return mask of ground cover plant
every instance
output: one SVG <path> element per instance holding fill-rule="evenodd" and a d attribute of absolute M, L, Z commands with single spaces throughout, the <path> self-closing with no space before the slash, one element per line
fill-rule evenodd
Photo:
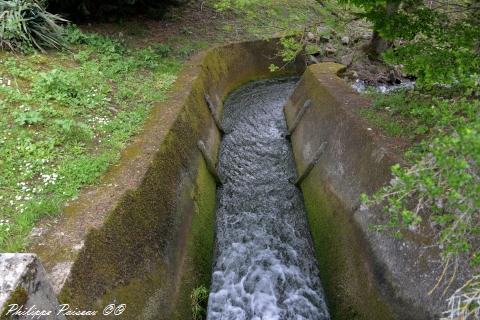
<path fill-rule="evenodd" d="M 65 201 L 76 196 L 82 186 L 96 183 L 103 172 L 119 157 L 119 153 L 131 136 L 137 132 L 148 115 L 153 103 L 165 99 L 165 93 L 175 80 L 180 64 L 171 52 L 164 47 L 154 46 L 141 49 L 130 49 L 118 40 L 94 34 L 84 34 L 76 27 L 68 27 L 67 38 L 72 47 L 68 51 L 26 55 L 21 57 L 4 52 L 0 56 L 0 113 L 0 208 L 0 250 L 10 252 L 21 251 L 27 242 L 26 237 L 34 224 L 39 218 L 59 213 Z"/>

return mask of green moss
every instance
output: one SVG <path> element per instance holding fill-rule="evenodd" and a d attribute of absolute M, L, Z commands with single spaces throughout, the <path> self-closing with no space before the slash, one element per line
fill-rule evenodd
<path fill-rule="evenodd" d="M 193 192 L 194 206 L 194 214 L 192 218 L 191 231 L 187 240 L 187 249 L 182 276 L 178 302 L 173 319 L 189 319 L 192 317 L 191 310 L 191 294 L 194 289 L 202 286 L 208 288 L 210 287 L 213 258 L 214 244 L 215 216 L 215 196 L 216 186 L 214 181 L 209 173 L 203 160 L 201 160 L 199 165 L 197 178 Z"/>
<path fill-rule="evenodd" d="M 393 319 L 392 313 L 382 298 L 374 284 L 373 276 L 366 263 L 365 250 L 362 246 L 362 241 L 356 236 L 357 232 L 350 215 L 331 192 L 314 179 L 315 175 L 313 170 L 311 174 L 304 182 L 302 187 L 309 224 L 314 243 L 316 256 L 319 264 L 322 282 L 327 298 L 327 302 L 333 320 L 384 320 Z"/>
<path fill-rule="evenodd" d="M 1 314 L 0 319 L 11 319 L 6 314 L 8 310 L 8 306 L 12 304 L 16 304 L 21 306 L 26 304 L 28 300 L 28 293 L 24 287 L 20 286 L 18 286 L 10 295 L 10 297 L 4 305 L 7 307 L 3 310 L 0 310 Z"/>

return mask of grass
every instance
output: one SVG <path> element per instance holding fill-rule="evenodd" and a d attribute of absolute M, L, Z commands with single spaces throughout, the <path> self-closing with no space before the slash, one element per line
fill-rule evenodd
<path fill-rule="evenodd" d="M 379 129 L 388 136 L 405 139 L 412 144 L 436 134 L 439 129 L 449 131 L 460 125 L 471 122 L 477 117 L 478 104 L 463 98 L 455 98 L 447 99 L 443 97 L 423 94 L 416 91 L 412 91 L 406 90 L 386 94 L 371 92 L 367 94 L 373 101 L 372 106 L 358 110 L 359 115 L 365 119 L 374 127 Z"/>
<path fill-rule="evenodd" d="M 196 288 L 192 291 L 191 296 L 192 315 L 194 320 L 198 320 L 205 319 L 206 317 L 206 312 L 208 301 L 209 292 L 207 288 L 203 286 L 201 286 Z"/>
<path fill-rule="evenodd" d="M 96 183 L 109 166 L 119 158 L 120 152 L 145 121 L 154 102 L 165 99 L 165 94 L 175 80 L 181 65 L 181 57 L 163 44 L 142 49 L 129 49 L 119 41 L 94 34 L 85 34 L 72 27 L 69 31 L 69 40 L 73 45 L 70 51 L 20 56 L 3 52 L 0 57 L 0 161 L 0 252 L 11 252 L 22 251 L 27 243 L 27 236 L 37 220 L 46 216 L 58 214 L 67 200 L 75 198 L 82 187 Z"/>
<path fill-rule="evenodd" d="M 386 110 L 382 112 L 373 108 L 363 108 L 358 111 L 359 115 L 365 119 L 374 127 L 379 129 L 383 132 L 392 137 L 403 138 L 409 140 L 415 139 L 415 135 L 413 130 L 414 125 L 404 118 L 400 116 L 396 116 L 391 114 Z"/>

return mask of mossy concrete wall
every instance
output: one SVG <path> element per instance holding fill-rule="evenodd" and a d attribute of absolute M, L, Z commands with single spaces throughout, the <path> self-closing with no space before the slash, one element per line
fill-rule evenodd
<path fill-rule="evenodd" d="M 367 106 L 371 103 L 353 91 L 337 74 L 344 67 L 333 63 L 323 63 L 308 67 L 285 109 L 287 124 L 292 125 L 297 113 L 307 100 L 311 100 L 311 104 L 291 137 L 298 174 L 302 173 L 323 143 L 328 143 L 316 165 L 301 185 L 321 273 L 322 283 L 325 289 L 329 306 L 333 319 L 380 319 L 438 319 L 448 293 L 442 296 L 447 283 L 443 283 L 432 295 L 428 293 L 435 285 L 442 272 L 437 251 L 423 248 L 431 241 L 428 234 L 410 236 L 406 230 L 404 239 L 396 239 L 387 233 L 376 233 L 369 227 L 385 222 L 385 216 L 379 208 L 361 209 L 359 198 L 362 193 L 371 194 L 391 180 L 390 167 L 396 163 L 404 163 L 391 147 L 393 142 L 371 128 L 358 116 L 357 109 Z"/>
<path fill-rule="evenodd" d="M 125 150 L 119 164 L 110 171 L 98 188 L 87 190 L 67 208 L 59 223 L 42 223 L 43 234 L 36 239 L 30 249 L 39 255 L 47 270 L 62 303 L 70 303 L 72 308 L 102 310 L 108 303 L 125 304 L 127 308 L 120 318 L 127 319 L 191 319 L 190 292 L 200 285 L 209 287 L 213 255 L 215 200 L 216 186 L 197 147 L 199 138 L 204 141 L 213 159 L 217 158 L 220 136 L 205 101 L 204 94 L 208 94 L 216 106 L 216 111 L 221 118 L 223 100 L 231 90 L 248 81 L 284 75 L 301 74 L 305 65 L 298 60 L 279 72 L 271 73 L 268 67 L 271 63 L 282 63 L 270 58 L 276 55 L 277 41 L 254 41 L 215 48 L 194 58 L 185 68 L 177 80 L 168 100 L 155 106 L 143 133 Z"/>

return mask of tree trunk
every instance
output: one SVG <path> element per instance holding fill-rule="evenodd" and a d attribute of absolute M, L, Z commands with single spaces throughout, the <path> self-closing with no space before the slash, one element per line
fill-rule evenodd
<path fill-rule="evenodd" d="M 374 30 L 371 41 L 369 45 L 369 52 L 373 57 L 377 58 L 391 46 L 391 42 L 383 39 L 376 30 L 375 32 Z"/>
<path fill-rule="evenodd" d="M 392 41 L 388 41 L 382 38 L 378 32 L 374 29 L 371 41 L 368 46 L 367 49 L 368 52 L 372 57 L 377 58 L 384 52 L 392 46 Z M 392 16 L 395 15 L 400 5 L 401 1 L 395 0 L 393 1 L 388 1 L 386 5 L 385 12 L 387 19 Z"/>

